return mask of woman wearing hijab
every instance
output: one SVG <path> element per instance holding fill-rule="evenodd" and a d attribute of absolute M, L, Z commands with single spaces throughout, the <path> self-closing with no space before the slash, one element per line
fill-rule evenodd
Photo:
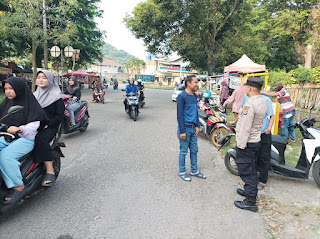
<path fill-rule="evenodd" d="M 80 105 L 79 101 L 81 97 L 81 93 L 78 82 L 75 76 L 71 76 L 69 80 L 69 86 L 65 89 L 64 94 L 72 95 L 73 97 L 74 102 L 70 103 L 66 110 L 68 110 L 70 114 L 70 118 L 71 124 L 72 126 L 76 125 L 75 120 L 74 112 L 80 107 Z"/>
<path fill-rule="evenodd" d="M 20 164 L 19 159 L 23 156 L 32 151 L 34 146 L 34 140 L 41 121 L 46 119 L 45 113 L 34 96 L 27 86 L 22 78 L 16 77 L 11 77 L 4 81 L 4 88 L 6 97 L 0 105 L 0 117 L 5 116 L 11 106 L 19 105 L 24 107 L 23 109 L 3 119 L 2 122 L 8 127 L 7 132 L 11 134 L 18 134 L 19 138 L 11 142 L 4 137 L 0 137 L 0 171 L 7 187 L 7 188 L 12 189 L 5 199 L 4 204 L 9 204 L 20 199 L 24 186 L 20 169 Z"/>
<path fill-rule="evenodd" d="M 54 76 L 51 72 L 46 70 L 42 70 L 37 73 L 37 89 L 34 93 L 35 98 L 36 98 L 48 117 L 48 120 L 41 122 L 40 130 L 35 139 L 35 145 L 33 154 L 34 156 L 34 161 L 38 163 L 44 162 L 46 169 L 46 175 L 43 180 L 42 185 L 45 186 L 52 186 L 55 181 L 55 175 L 52 162 L 53 158 L 52 151 L 50 143 L 58 131 L 60 125 L 63 120 L 65 107 L 63 101 L 61 97 L 61 93 L 60 89 L 54 80 Z"/>

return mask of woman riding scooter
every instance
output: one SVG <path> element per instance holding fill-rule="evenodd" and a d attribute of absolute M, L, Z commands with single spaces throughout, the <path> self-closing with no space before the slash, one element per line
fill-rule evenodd
<path fill-rule="evenodd" d="M 74 97 L 72 98 L 74 101 L 72 103 L 71 102 L 67 108 L 68 112 L 69 110 L 70 116 L 70 121 L 72 126 L 76 125 L 75 120 L 74 112 L 80 107 L 80 105 L 79 101 L 81 97 L 81 93 L 78 82 L 75 76 L 71 76 L 69 80 L 69 86 L 65 89 L 64 94 L 72 95 Z"/>
<path fill-rule="evenodd" d="M 38 163 L 44 162 L 46 169 L 46 175 L 43 180 L 42 185 L 45 186 L 52 186 L 55 181 L 55 175 L 52 161 L 53 159 L 52 151 L 50 143 L 58 131 L 59 127 L 63 120 L 65 108 L 63 103 L 61 91 L 57 84 L 55 83 L 53 74 L 50 71 L 44 70 L 38 72 L 37 77 L 37 83 L 38 87 L 34 94 L 39 103 L 44 110 L 48 117 L 48 121 L 42 121 L 40 128 L 35 140 L 35 145 L 33 153 L 34 157 L 34 161 Z"/>
<path fill-rule="evenodd" d="M 3 178 L 8 189 L 11 189 L 10 193 L 5 198 L 3 204 L 9 204 L 15 202 L 20 199 L 23 193 L 24 187 L 20 170 L 20 164 L 19 159 L 33 150 L 35 137 L 39 126 L 40 126 L 40 121 L 46 120 L 46 115 L 36 99 L 25 83 L 23 79 L 18 77 L 11 77 L 4 81 L 4 88 L 6 97 L 0 105 L 0 118 L 3 118 L 7 114 L 8 110 L 11 106 L 19 105 L 24 107 L 21 111 L 8 116 L 1 122 L 8 126 L 7 133 L 20 136 L 19 138 L 11 142 L 10 142 L 9 138 L 3 137 L 0 138 L 0 170 Z"/>

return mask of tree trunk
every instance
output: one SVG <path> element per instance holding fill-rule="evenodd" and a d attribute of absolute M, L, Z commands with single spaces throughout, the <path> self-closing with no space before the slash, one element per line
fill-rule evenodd
<path fill-rule="evenodd" d="M 35 87 L 37 71 L 36 54 L 37 46 L 37 42 L 36 44 L 35 40 L 32 40 L 32 66 L 33 72 L 32 85 L 32 89 L 33 93 L 35 91 Z"/>
<path fill-rule="evenodd" d="M 306 49 L 305 62 L 305 68 L 311 69 L 312 67 L 312 47 L 314 47 L 310 44 L 308 44 Z"/>

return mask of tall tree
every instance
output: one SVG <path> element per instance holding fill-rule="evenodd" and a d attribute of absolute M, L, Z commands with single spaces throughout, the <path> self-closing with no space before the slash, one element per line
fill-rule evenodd
<path fill-rule="evenodd" d="M 225 27 L 234 15 L 239 14 L 243 5 L 247 4 L 247 1 L 239 0 L 226 0 L 224 1 L 216 0 L 149 0 L 136 6 L 132 15 L 126 16 L 125 21 L 129 29 L 134 33 L 137 38 L 142 38 L 148 48 L 148 51 L 154 54 L 168 54 L 172 51 L 176 51 L 184 58 L 192 63 L 194 67 L 205 69 L 211 74 L 215 63 L 218 59 L 216 55 L 217 43 L 217 39 L 228 29 Z"/>
<path fill-rule="evenodd" d="M 127 71 L 127 73 L 132 75 L 140 73 L 139 72 L 139 71 L 141 68 L 145 63 L 143 60 L 137 59 L 131 59 L 127 61 L 124 65 Z"/>
<path fill-rule="evenodd" d="M 44 12 L 42 0 L 25 1 L 21 0 L 10 1 L 4 0 L 3 3 L 7 6 L 8 10 L 3 12 L 0 16 L 0 34 L 10 37 L 14 37 L 15 35 L 22 36 L 26 42 L 31 42 L 33 75 L 33 80 L 32 89 L 35 90 L 35 83 L 37 67 L 36 60 L 36 52 L 38 47 L 44 40 L 42 15 Z M 49 29 L 50 34 L 50 38 L 60 42 L 66 42 L 71 41 L 69 37 L 75 33 L 72 23 L 68 21 L 68 17 L 66 13 L 66 9 L 73 9 L 77 6 L 75 0 L 67 0 L 59 1 L 59 4 L 54 4 L 51 0 L 47 0 L 48 7 L 47 11 L 52 13 L 49 18 L 49 21 L 55 26 Z"/>
<path fill-rule="evenodd" d="M 269 65 L 273 68 L 282 68 L 291 69 L 296 67 L 300 64 L 305 62 L 305 52 L 307 46 L 311 40 L 309 32 L 311 25 L 308 19 L 312 8 L 318 3 L 318 0 L 292 0 L 288 1 L 280 0 L 258 0 L 258 5 L 256 9 L 257 13 L 256 23 L 257 23 L 256 31 L 262 41 L 264 41 L 270 53 L 266 60 L 268 65 Z"/>

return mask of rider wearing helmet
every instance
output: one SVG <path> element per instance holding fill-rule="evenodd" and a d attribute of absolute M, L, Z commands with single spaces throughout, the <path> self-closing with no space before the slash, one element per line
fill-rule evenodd
<path fill-rule="evenodd" d="M 140 94 L 140 92 L 138 86 L 134 84 L 134 78 L 129 78 L 129 85 L 126 86 L 124 96 L 125 96 L 129 93 L 134 93 L 138 92 L 139 96 Z M 123 102 L 125 106 L 125 110 L 127 114 L 128 113 L 128 109 L 127 98 L 125 98 L 125 100 Z"/>
<path fill-rule="evenodd" d="M 140 79 L 137 80 L 138 86 L 138 90 L 139 88 L 140 94 L 139 101 L 142 102 L 143 101 L 145 97 L 144 96 L 144 85 L 142 84 L 142 80 Z"/>

